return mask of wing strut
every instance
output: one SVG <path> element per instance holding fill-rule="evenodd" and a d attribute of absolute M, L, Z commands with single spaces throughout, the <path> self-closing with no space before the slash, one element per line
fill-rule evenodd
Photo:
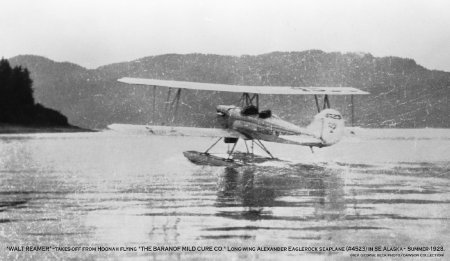
<path fill-rule="evenodd" d="M 168 88 L 168 92 L 167 97 L 164 108 L 164 113 L 167 113 L 169 107 L 170 101 L 171 92 L 172 88 Z"/>
<path fill-rule="evenodd" d="M 328 95 L 326 93 L 324 96 L 322 110 L 329 108 L 331 108 L 331 107 Z M 319 99 L 317 95 L 314 95 L 316 106 L 319 113 L 320 113 L 321 109 L 321 107 L 319 103 Z"/>
<path fill-rule="evenodd" d="M 354 124 L 354 95 L 351 95 L 351 125 L 353 128 Z"/>
<path fill-rule="evenodd" d="M 326 95 L 324 96 L 323 109 L 330 108 L 331 108 L 329 100 L 328 95 Z"/>
<path fill-rule="evenodd" d="M 169 123 L 173 123 L 175 121 L 177 114 L 179 106 L 181 95 L 181 88 L 178 88 L 172 100 L 171 101 L 172 95 L 171 94 L 172 88 L 169 88 L 168 91 L 166 100 L 164 103 L 164 114 L 167 118 L 167 122 Z M 165 125 L 164 121 L 160 124 Z M 154 107 L 155 109 L 155 104 Z"/>
<path fill-rule="evenodd" d="M 320 113 L 321 110 L 320 107 L 317 95 L 314 95 L 316 106 L 319 113 Z"/>
<path fill-rule="evenodd" d="M 153 117 L 153 123 L 157 122 L 156 121 L 156 86 L 153 86 L 153 113 L 152 111 L 153 115 L 152 115 Z"/>
<path fill-rule="evenodd" d="M 252 105 L 256 107 L 259 111 L 259 94 L 255 93 L 256 94 L 243 93 L 240 100 L 242 108 L 243 107 L 244 107 Z"/>
<path fill-rule="evenodd" d="M 181 95 L 181 89 L 178 89 L 178 90 L 173 100 L 171 105 L 174 109 L 172 121 L 170 122 L 174 122 L 177 115 L 178 107 L 179 107 L 179 103 Z"/>

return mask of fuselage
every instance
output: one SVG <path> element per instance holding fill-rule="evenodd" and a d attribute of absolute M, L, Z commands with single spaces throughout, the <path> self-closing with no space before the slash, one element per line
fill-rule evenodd
<path fill-rule="evenodd" d="M 231 129 L 239 132 L 249 139 L 259 139 L 267 141 L 280 142 L 280 135 L 301 135 L 314 136 L 305 129 L 281 119 L 277 116 L 272 114 L 270 110 L 258 112 L 256 108 L 249 107 L 243 108 L 231 105 L 220 105 L 216 108 L 219 121 L 223 128 Z"/>

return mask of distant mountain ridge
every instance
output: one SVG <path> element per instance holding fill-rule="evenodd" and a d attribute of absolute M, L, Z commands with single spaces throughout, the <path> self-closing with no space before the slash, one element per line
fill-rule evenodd
<path fill-rule="evenodd" d="M 406 128 L 423 127 L 450 127 L 447 115 L 449 111 L 450 73 L 441 71 L 429 70 L 419 65 L 412 59 L 393 57 L 375 57 L 369 54 L 351 53 L 327 53 L 317 50 L 300 52 L 276 52 L 259 55 L 228 56 L 207 54 L 169 54 L 145 57 L 134 61 L 118 63 L 102 66 L 96 69 L 86 69 L 76 64 L 56 62 L 40 56 L 22 55 L 8 59 L 12 65 L 21 65 L 28 68 L 34 81 L 35 99 L 46 106 L 57 109 L 67 116 L 72 124 L 90 128 L 102 128 L 113 122 L 141 124 L 151 123 L 158 124 L 165 121 L 163 106 L 166 98 L 166 91 L 158 89 L 156 112 L 152 112 L 152 90 L 141 86 L 129 86 L 116 82 L 117 79 L 124 76 L 231 84 L 297 86 L 350 86 L 369 91 L 372 95 L 356 97 L 355 124 L 364 127 L 402 127 Z M 193 126 L 211 126 L 215 105 L 236 103 L 240 98 L 239 94 L 186 91 L 183 94 L 180 112 L 174 124 Z M 300 96 L 296 97 L 265 95 L 261 96 L 262 108 L 272 108 L 275 113 L 284 118 L 298 124 L 307 124 L 315 113 L 315 105 L 312 97 Z M 350 114 L 350 97 L 331 97 L 332 106 L 341 111 L 348 121 Z"/>

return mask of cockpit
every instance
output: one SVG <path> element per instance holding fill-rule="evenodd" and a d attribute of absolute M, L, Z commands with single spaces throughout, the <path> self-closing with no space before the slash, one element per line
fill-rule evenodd
<path fill-rule="evenodd" d="M 264 119 L 272 117 L 272 113 L 271 110 L 264 110 L 260 112 L 259 111 L 258 117 Z"/>
<path fill-rule="evenodd" d="M 272 115 L 271 110 L 264 110 L 260 112 L 259 112 L 257 107 L 253 105 L 248 105 L 241 110 L 241 115 L 246 116 L 259 116 L 257 117 L 263 119 L 270 118 Z"/>
<path fill-rule="evenodd" d="M 251 116 L 258 115 L 258 108 L 256 106 L 252 105 L 247 105 L 249 106 L 245 106 L 241 111 L 241 115 L 246 116 Z"/>

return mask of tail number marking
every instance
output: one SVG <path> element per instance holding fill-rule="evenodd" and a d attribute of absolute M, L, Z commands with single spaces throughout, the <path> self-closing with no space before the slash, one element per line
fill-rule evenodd
<path fill-rule="evenodd" d="M 334 133 L 335 128 L 336 130 L 337 125 L 334 123 L 328 123 L 328 125 L 330 133 Z"/>
<path fill-rule="evenodd" d="M 338 120 L 342 119 L 341 115 L 329 113 L 328 113 L 324 116 L 327 118 L 329 118 Z"/>

